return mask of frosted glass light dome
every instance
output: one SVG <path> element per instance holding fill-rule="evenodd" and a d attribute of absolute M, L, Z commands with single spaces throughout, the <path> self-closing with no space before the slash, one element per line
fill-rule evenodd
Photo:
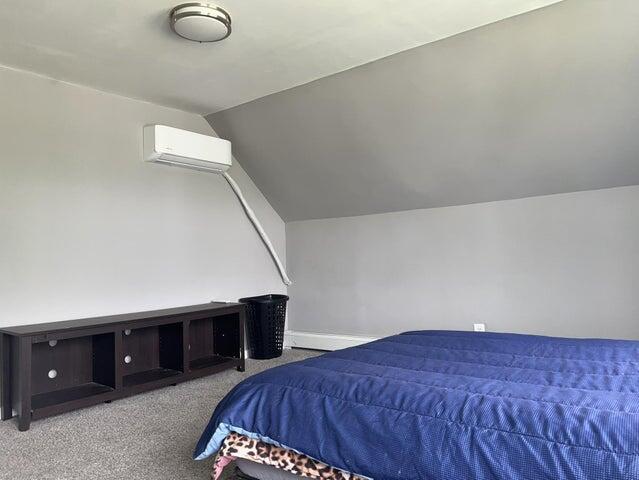
<path fill-rule="evenodd" d="M 179 5 L 172 10 L 170 14 L 170 23 L 171 27 L 176 34 L 186 39 L 198 42 L 216 42 L 227 38 L 231 33 L 231 17 L 225 10 L 220 7 L 210 4 L 194 2 Z"/>

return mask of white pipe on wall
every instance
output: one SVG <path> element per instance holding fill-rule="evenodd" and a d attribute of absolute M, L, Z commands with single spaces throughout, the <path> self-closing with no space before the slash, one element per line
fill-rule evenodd
<path fill-rule="evenodd" d="M 278 269 L 283 281 L 287 285 L 291 285 L 292 283 L 287 274 L 283 265 L 268 236 L 261 225 L 254 212 L 248 204 L 243 195 L 237 183 L 226 172 L 222 172 L 222 174 L 229 184 L 235 193 L 252 223 L 266 246 Z"/>

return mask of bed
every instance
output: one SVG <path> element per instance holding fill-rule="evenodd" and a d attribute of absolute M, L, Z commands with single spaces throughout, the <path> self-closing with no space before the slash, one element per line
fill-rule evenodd
<path fill-rule="evenodd" d="M 513 334 L 442 331 L 413 331 L 268 370 L 239 383 L 217 406 L 195 449 L 194 458 L 203 459 L 217 453 L 231 432 L 298 453 L 363 478 L 385 479 L 544 480 L 572 479 L 607 480 L 639 480 L 639 341 L 558 338 Z"/>

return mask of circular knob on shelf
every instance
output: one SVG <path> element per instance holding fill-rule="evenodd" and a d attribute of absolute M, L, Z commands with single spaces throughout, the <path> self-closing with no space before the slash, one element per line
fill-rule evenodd
<path fill-rule="evenodd" d="M 57 345 L 58 341 L 56 340 L 49 340 L 49 342 L 48 343 L 50 347 L 55 347 Z"/>
<path fill-rule="evenodd" d="M 57 376 L 57 370 L 53 369 L 51 369 L 48 373 L 49 380 L 50 379 L 55 379 Z"/>
<path fill-rule="evenodd" d="M 131 363 L 132 359 L 133 358 L 129 355 L 126 355 L 124 358 L 124 362 L 127 364 Z"/>
<path fill-rule="evenodd" d="M 127 336 L 129 336 L 131 333 L 131 329 L 125 329 L 124 331 L 124 335 Z"/>

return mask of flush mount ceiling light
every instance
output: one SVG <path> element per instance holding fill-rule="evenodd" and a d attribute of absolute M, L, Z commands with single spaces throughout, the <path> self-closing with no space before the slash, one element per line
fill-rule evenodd
<path fill-rule="evenodd" d="M 173 31 L 178 35 L 186 39 L 198 42 L 216 42 L 224 39 L 231 34 L 231 17 L 225 10 L 218 6 L 205 3 L 195 2 L 190 2 L 179 5 L 172 9 L 170 16 L 170 24 Z"/>

